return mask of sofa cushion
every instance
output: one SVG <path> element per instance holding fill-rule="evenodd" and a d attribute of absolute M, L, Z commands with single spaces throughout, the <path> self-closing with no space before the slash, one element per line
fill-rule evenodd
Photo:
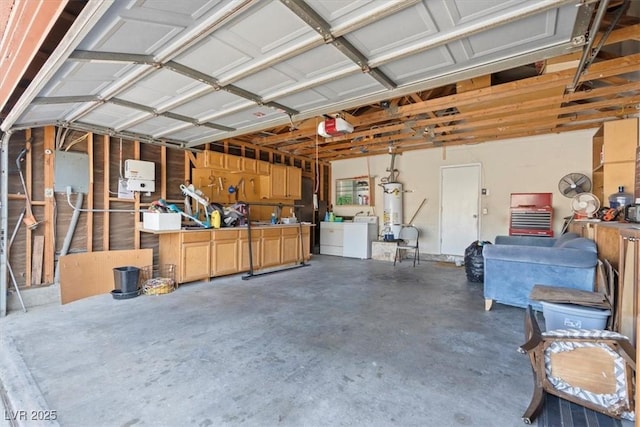
<path fill-rule="evenodd" d="M 556 245 L 556 247 L 564 248 L 569 249 L 576 249 L 588 251 L 595 253 L 597 253 L 597 248 L 594 241 L 586 238 L 579 237 L 569 240 L 564 241 L 560 246 Z"/>
<path fill-rule="evenodd" d="M 568 233 L 563 234 L 555 240 L 553 247 L 564 247 L 565 244 L 570 241 L 580 237 L 577 233 L 570 232 Z"/>

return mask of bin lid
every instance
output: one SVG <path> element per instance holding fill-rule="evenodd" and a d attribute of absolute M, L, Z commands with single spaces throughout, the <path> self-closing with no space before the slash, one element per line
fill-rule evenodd
<path fill-rule="evenodd" d="M 545 310 L 567 313 L 569 314 L 580 315 L 586 317 L 596 317 L 607 316 L 611 314 L 611 310 L 584 306 L 579 305 L 575 304 L 563 303 L 553 303 L 542 301 L 539 302 L 542 304 L 543 310 L 543 314 Z"/>

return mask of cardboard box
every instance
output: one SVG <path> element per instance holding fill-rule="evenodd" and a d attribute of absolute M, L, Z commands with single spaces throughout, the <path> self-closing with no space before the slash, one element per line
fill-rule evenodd
<path fill-rule="evenodd" d="M 143 229 L 158 231 L 177 230 L 181 230 L 181 215 L 178 213 L 167 213 L 145 212 L 143 214 Z"/>

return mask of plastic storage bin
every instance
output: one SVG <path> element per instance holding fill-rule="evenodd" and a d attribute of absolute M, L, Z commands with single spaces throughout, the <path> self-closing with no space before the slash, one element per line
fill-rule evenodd
<path fill-rule="evenodd" d="M 581 306 L 573 304 L 560 304 L 541 301 L 547 331 L 557 329 L 595 329 L 604 330 L 606 327 L 607 319 L 612 311 L 601 309 Z"/>

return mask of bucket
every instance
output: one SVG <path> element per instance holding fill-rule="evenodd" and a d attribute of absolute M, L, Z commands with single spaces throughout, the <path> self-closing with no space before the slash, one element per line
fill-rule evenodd
<path fill-rule="evenodd" d="M 128 266 L 124 266 L 122 267 L 117 267 L 113 269 L 114 273 L 114 289 L 119 292 L 123 294 L 129 294 L 138 291 L 138 285 L 140 270 L 138 267 Z"/>

